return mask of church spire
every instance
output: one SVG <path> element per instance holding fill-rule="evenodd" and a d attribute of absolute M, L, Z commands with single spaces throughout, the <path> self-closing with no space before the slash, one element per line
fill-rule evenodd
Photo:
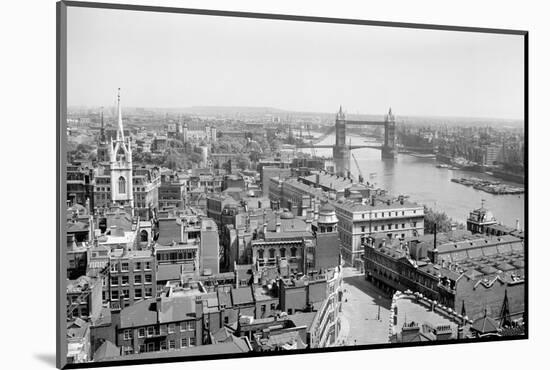
<path fill-rule="evenodd" d="M 118 120 L 117 140 L 118 141 L 124 141 L 124 133 L 122 121 L 121 107 L 120 100 L 120 88 L 118 88 L 117 99 Z"/>
<path fill-rule="evenodd" d="M 104 119 L 104 116 L 103 107 L 101 107 L 100 117 L 101 121 L 100 137 L 100 141 L 103 142 L 105 142 L 106 141 L 105 136 Z"/>

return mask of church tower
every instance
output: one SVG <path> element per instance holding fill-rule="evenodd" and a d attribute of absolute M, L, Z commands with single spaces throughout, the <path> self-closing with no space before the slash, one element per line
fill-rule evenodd
<path fill-rule="evenodd" d="M 118 111 L 118 126 L 116 140 L 111 139 L 109 152 L 110 158 L 111 197 L 113 205 L 119 205 L 129 207 L 133 217 L 134 211 L 133 186 L 132 167 L 132 155 L 130 138 L 125 138 L 122 120 L 120 100 L 120 87 L 117 94 Z"/>

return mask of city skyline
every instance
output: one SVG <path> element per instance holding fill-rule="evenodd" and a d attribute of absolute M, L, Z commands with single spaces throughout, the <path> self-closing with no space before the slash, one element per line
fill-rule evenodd
<path fill-rule="evenodd" d="M 522 119 L 524 114 L 523 93 L 523 40 L 521 36 L 381 27 L 190 15 L 73 8 L 68 11 L 68 102 L 70 106 L 108 106 L 114 102 L 116 87 L 122 87 L 126 97 L 126 106 L 169 109 L 199 106 L 222 106 L 269 107 L 298 112 L 334 112 L 340 104 L 351 114 L 384 114 L 390 105 L 398 115 Z"/>

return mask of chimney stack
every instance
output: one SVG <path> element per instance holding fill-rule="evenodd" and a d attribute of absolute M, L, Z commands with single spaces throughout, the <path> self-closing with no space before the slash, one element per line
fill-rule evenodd
<path fill-rule="evenodd" d="M 321 174 L 317 173 L 315 179 L 316 177 L 316 187 L 319 187 L 320 183 L 320 175 Z"/>
<path fill-rule="evenodd" d="M 195 302 L 196 312 L 196 317 L 198 318 L 202 318 L 203 314 L 203 303 L 202 298 L 198 297 L 197 297 Z"/>
<path fill-rule="evenodd" d="M 157 316 L 157 323 L 160 323 L 160 316 L 162 312 L 162 298 L 160 297 L 156 297 L 156 301 L 155 305 Z"/>

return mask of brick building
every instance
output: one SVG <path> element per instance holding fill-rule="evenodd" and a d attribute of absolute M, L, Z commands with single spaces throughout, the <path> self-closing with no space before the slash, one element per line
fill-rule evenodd
<path fill-rule="evenodd" d="M 419 239 L 411 239 L 391 244 L 381 239 L 369 239 L 365 247 L 365 268 L 366 278 L 372 281 L 378 286 L 389 291 L 404 291 L 409 289 L 419 293 L 473 319 L 481 317 L 486 310 L 492 318 L 499 318 L 505 295 L 508 297 L 512 320 L 522 320 L 524 312 L 524 249 L 523 240 L 510 235 L 495 237 L 459 232 L 452 232 L 447 234 L 427 235 Z"/>
<path fill-rule="evenodd" d="M 110 256 L 110 275 L 108 285 L 110 302 L 120 302 L 122 308 L 130 306 L 142 300 L 156 297 L 157 290 L 156 281 L 156 268 L 154 255 L 151 250 L 144 250 L 140 251 L 136 250 L 113 250 Z"/>

